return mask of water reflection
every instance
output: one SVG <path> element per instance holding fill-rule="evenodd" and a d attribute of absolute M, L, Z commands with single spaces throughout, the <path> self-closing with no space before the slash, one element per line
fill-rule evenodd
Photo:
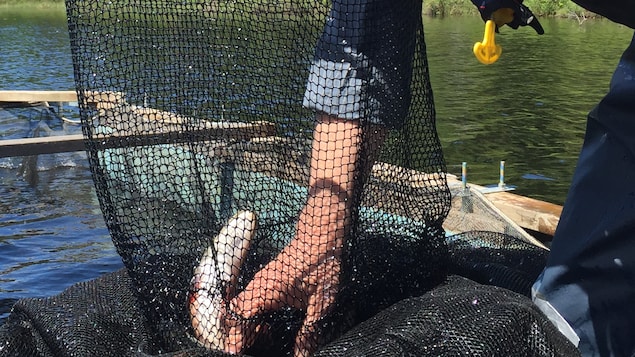
<path fill-rule="evenodd" d="M 633 31 L 607 21 L 587 21 L 581 25 L 571 20 L 543 19 L 546 34 L 538 37 L 532 29 L 525 28 L 515 31 L 504 27 L 496 40 L 503 48 L 501 59 L 489 67 L 478 63 L 471 53 L 472 44 L 482 38 L 483 26 L 479 19 L 427 18 L 425 22 L 430 68 L 438 118 L 438 127 L 449 169 L 452 173 L 460 175 L 460 162 L 468 162 L 470 181 L 481 184 L 489 184 L 498 182 L 498 161 L 506 160 L 506 182 L 518 186 L 516 192 L 557 203 L 563 203 L 581 146 L 587 113 L 600 100 L 607 90 L 610 78 L 621 53 L 630 41 Z M 526 179 L 527 175 L 541 175 L 554 180 Z"/>
<path fill-rule="evenodd" d="M 98 206 L 85 152 L 73 152 L 61 154 L 0 158 L 0 281 L 0 325 L 7 316 L 13 303 L 19 298 L 51 296 L 76 282 L 90 279 L 122 267 L 121 261 L 113 246 Z M 0 136 L 11 138 L 72 134 L 82 132 L 78 125 L 66 122 L 45 107 L 29 107 L 25 108 L 5 108 L 0 110 Z M 75 115 L 69 110 L 66 114 L 71 118 Z"/>
<path fill-rule="evenodd" d="M 57 167 L 39 172 L 40 180 L 35 186 L 31 186 L 17 175 L 15 169 L 0 168 L 0 246 L 2 250 L 0 257 L 0 323 L 8 313 L 10 305 L 7 301 L 13 301 L 18 298 L 48 296 L 59 292 L 72 283 L 90 279 L 121 267 L 121 262 L 110 240 L 110 236 L 104 225 L 93 190 L 90 174 L 85 165 Z"/>
<path fill-rule="evenodd" d="M 28 11 L 19 11 L 15 12 L 4 9 L 0 15 L 0 43 L 2 47 L 0 54 L 0 89 L 5 90 L 28 89 L 59 90 L 74 90 L 73 80 L 72 65 L 70 54 L 69 39 L 64 9 L 44 10 L 34 10 L 29 8 Z"/>

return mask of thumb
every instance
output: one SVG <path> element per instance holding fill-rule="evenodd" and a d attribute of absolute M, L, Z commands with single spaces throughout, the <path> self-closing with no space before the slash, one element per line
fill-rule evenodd
<path fill-rule="evenodd" d="M 230 301 L 229 306 L 231 311 L 245 318 L 252 318 L 260 314 L 281 309 L 283 307 L 293 305 L 293 301 L 287 292 L 288 285 L 279 280 L 269 277 L 261 270 L 248 285 L 246 288 Z"/>
<path fill-rule="evenodd" d="M 529 25 L 540 35 L 544 34 L 544 30 L 542 26 L 538 20 L 529 8 L 521 4 L 519 7 L 519 18 L 522 23 L 520 25 Z"/>
<path fill-rule="evenodd" d="M 267 304 L 267 300 L 263 294 L 261 289 L 255 290 L 250 289 L 242 292 L 229 302 L 229 309 L 235 314 L 241 317 L 248 319 L 252 318 L 257 315 L 267 311 L 272 310 L 271 303 Z"/>
<path fill-rule="evenodd" d="M 530 26 L 540 35 L 544 34 L 544 30 L 542 26 L 538 20 L 536 19 L 538 18 L 533 17 L 530 21 L 529 19 L 528 25 Z"/>

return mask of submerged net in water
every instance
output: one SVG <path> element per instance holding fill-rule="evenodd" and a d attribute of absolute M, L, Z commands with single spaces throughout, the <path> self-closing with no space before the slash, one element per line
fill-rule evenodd
<path fill-rule="evenodd" d="M 544 264 L 546 252 L 504 233 L 468 232 L 448 237 L 442 225 L 452 205 L 442 151 L 435 127 L 435 115 L 424 40 L 420 1 L 362 0 L 348 1 L 186 1 L 156 0 L 68 1 L 67 6 L 75 77 L 88 156 L 101 208 L 125 270 L 80 284 L 53 298 L 19 301 L 1 332 L 0 352 L 48 355 L 223 355 L 222 351 L 255 356 L 351 355 L 573 355 L 576 349 L 530 304 L 528 287 Z"/>

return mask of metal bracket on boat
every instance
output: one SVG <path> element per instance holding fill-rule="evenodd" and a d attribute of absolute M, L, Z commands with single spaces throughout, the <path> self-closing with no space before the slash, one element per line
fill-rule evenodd
<path fill-rule="evenodd" d="M 509 191 L 515 190 L 516 186 L 512 186 L 505 184 L 504 178 L 505 166 L 505 161 L 500 161 L 499 180 L 498 184 L 487 185 L 479 191 L 484 194 L 496 192 L 500 192 Z"/>
<path fill-rule="evenodd" d="M 480 192 L 480 193 L 485 194 L 497 192 L 502 192 L 515 190 L 516 186 L 506 184 L 504 179 L 505 171 L 505 161 L 500 161 L 499 178 L 499 182 L 496 184 L 488 185 L 481 187 L 472 187 Z M 462 166 L 462 184 L 463 190 L 467 192 L 469 189 L 467 185 L 467 163 L 463 161 Z"/>

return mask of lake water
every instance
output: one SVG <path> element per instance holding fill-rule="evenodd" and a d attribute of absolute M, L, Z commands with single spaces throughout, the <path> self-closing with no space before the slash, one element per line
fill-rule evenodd
<path fill-rule="evenodd" d="M 57 293 L 73 283 L 90 279 L 122 267 L 122 263 L 113 246 L 99 209 L 85 153 L 80 152 L 52 155 L 40 155 L 37 160 L 26 158 L 0 158 L 0 324 L 8 315 L 11 307 L 18 298 L 50 296 Z M 64 13 L 53 16 L 40 15 L 32 18 L 0 12 L 0 41 L 2 48 L 0 55 L 0 90 L 74 90 L 73 73 Z M 45 128 L 70 134 L 81 133 L 79 126 L 63 122 L 47 111 L 40 109 L 0 109 L 0 138 L 17 138 L 30 136 L 33 131 Z M 66 118 L 77 119 L 76 108 L 70 107 L 63 113 Z"/>
<path fill-rule="evenodd" d="M 468 180 L 480 184 L 498 183 L 498 161 L 507 161 L 506 182 L 517 187 L 517 193 L 562 204 L 574 169 L 584 130 L 586 114 L 607 90 L 610 77 L 620 55 L 632 36 L 632 30 L 606 21 L 588 21 L 582 24 L 569 20 L 542 20 L 547 34 L 539 37 L 527 28 L 516 31 L 504 27 L 496 39 L 503 48 L 503 56 L 496 64 L 489 66 L 479 64 L 470 52 L 474 42 L 482 40 L 483 25 L 480 18 L 426 18 L 425 22 L 430 68 L 438 116 L 438 127 L 450 172 L 459 175 L 461 162 L 468 162 Z M 99 210 L 85 156 L 82 152 L 56 155 L 41 155 L 36 162 L 23 158 L 0 159 L 0 321 L 6 317 L 11 306 L 18 298 L 52 295 L 75 283 L 121 267 L 121 262 L 113 247 Z M 0 90 L 74 90 L 73 73 L 64 12 L 0 13 Z M 37 109 L 15 110 L 0 110 L 0 138 L 28 137 L 32 131 L 44 125 L 54 130 L 67 133 L 79 133 L 79 128 Z M 76 116 L 72 108 L 66 108 L 65 116 Z"/>
<path fill-rule="evenodd" d="M 430 69 L 436 105 L 439 133 L 450 172 L 459 175 L 461 162 L 468 162 L 468 180 L 480 184 L 493 184 L 498 182 L 498 167 L 501 160 L 506 160 L 506 183 L 517 186 L 517 193 L 559 204 L 564 201 L 582 143 L 587 114 L 607 91 L 612 74 L 621 55 L 633 36 L 633 30 L 607 21 L 586 21 L 581 25 L 575 20 L 542 19 L 546 34 L 538 36 L 529 27 L 515 31 L 504 27 L 496 38 L 504 50 L 498 62 L 489 66 L 479 64 L 470 53 L 473 42 L 482 40 L 482 24 L 476 21 L 446 19 L 429 19 L 425 22 Z"/>

